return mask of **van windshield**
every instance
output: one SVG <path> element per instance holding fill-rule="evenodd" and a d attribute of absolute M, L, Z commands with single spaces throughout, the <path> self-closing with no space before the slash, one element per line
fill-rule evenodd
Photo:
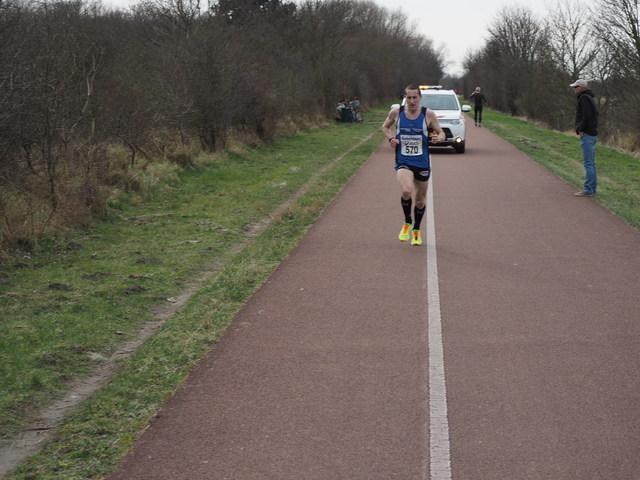
<path fill-rule="evenodd" d="M 452 95 L 436 95 L 422 94 L 421 105 L 428 108 L 432 110 L 459 110 L 458 103 L 457 105 L 456 98 Z"/>

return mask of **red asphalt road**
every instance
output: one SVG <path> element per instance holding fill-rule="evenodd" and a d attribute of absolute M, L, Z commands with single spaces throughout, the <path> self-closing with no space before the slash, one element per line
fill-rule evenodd
<path fill-rule="evenodd" d="M 466 154 L 433 153 L 433 188 L 452 478 L 475 480 L 547 479 L 552 480 L 631 480 L 640 478 L 640 233 L 590 199 L 573 197 L 576 190 L 485 129 L 470 126 Z M 390 147 L 383 143 L 266 283 L 248 302 L 221 338 L 142 435 L 110 480 L 291 479 L 317 480 L 429 479 L 430 473 L 426 247 L 412 247 L 396 239 L 403 220 Z"/>

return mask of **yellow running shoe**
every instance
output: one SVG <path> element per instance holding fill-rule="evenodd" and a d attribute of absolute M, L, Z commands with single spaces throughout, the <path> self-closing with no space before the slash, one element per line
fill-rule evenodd
<path fill-rule="evenodd" d="M 412 235 L 411 245 L 421 245 L 423 244 L 420 232 L 419 230 L 413 230 Z"/>
<path fill-rule="evenodd" d="M 409 233 L 411 228 L 411 224 L 405 223 L 404 223 L 401 231 L 399 234 L 399 240 L 404 242 L 405 241 L 409 239 Z"/>

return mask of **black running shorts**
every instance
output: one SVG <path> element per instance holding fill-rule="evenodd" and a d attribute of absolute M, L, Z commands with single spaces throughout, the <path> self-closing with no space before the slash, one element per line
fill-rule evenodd
<path fill-rule="evenodd" d="M 403 169 L 407 169 L 413 172 L 414 178 L 415 180 L 424 182 L 428 181 L 430 177 L 430 173 L 431 173 L 429 168 L 415 166 L 403 164 L 396 164 L 395 169 L 398 170 Z"/>

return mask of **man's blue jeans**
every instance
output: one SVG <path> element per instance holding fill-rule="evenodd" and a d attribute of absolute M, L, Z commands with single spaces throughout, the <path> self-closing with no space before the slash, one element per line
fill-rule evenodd
<path fill-rule="evenodd" d="M 595 146 L 597 141 L 597 137 L 586 134 L 583 134 L 580 141 L 585 171 L 584 191 L 590 194 L 595 194 L 597 186 L 597 174 L 595 160 Z"/>

